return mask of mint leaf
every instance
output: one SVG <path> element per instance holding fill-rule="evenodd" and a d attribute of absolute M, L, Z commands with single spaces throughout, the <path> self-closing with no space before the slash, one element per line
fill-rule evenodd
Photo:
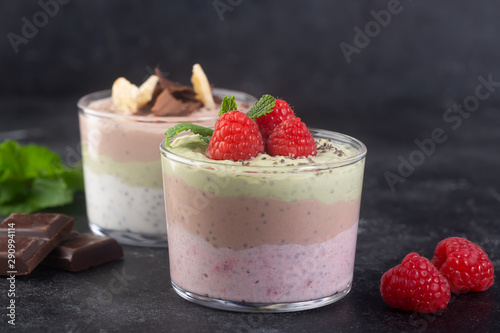
<path fill-rule="evenodd" d="M 36 209 L 30 202 L 26 201 L 16 201 L 0 205 L 0 216 L 7 216 L 11 214 L 12 213 L 26 213 L 28 214 L 36 211 Z"/>
<path fill-rule="evenodd" d="M 28 202 L 34 207 L 41 208 L 58 206 L 71 203 L 73 200 L 73 193 L 67 185 L 62 177 L 60 178 L 54 178 L 50 179 L 42 178 L 38 178 L 33 181 L 32 188 L 28 197 Z"/>
<path fill-rule="evenodd" d="M 16 141 L 9 141 L 11 140 L 3 142 L 5 143 L 0 144 L 0 181 L 9 179 L 18 178 L 23 178 L 22 162 L 19 157 L 19 145 Z"/>
<path fill-rule="evenodd" d="M 60 175 L 61 177 L 69 188 L 71 190 L 74 192 L 78 191 L 82 191 L 84 190 L 84 186 L 83 171 L 81 163 L 74 167 L 75 168 L 64 167 L 64 169 Z"/>
<path fill-rule="evenodd" d="M 212 129 L 186 122 L 187 123 L 181 123 L 174 126 L 170 128 L 165 132 L 166 138 L 166 146 L 171 148 L 170 139 L 174 137 L 180 133 L 186 131 L 190 131 L 195 134 L 198 134 L 200 139 L 201 139 L 208 143 L 213 133 L 213 129 Z"/>
<path fill-rule="evenodd" d="M 61 173 L 63 169 L 59 155 L 51 151 L 47 148 L 39 146 L 33 144 L 29 144 L 19 149 L 19 158 L 23 168 L 24 178 L 34 178 L 46 175 L 53 175 Z"/>
<path fill-rule="evenodd" d="M 15 141 L 7 140 L 0 144 L 0 215 L 8 215 L 12 213 L 31 213 L 44 208 L 59 206 L 73 202 L 73 193 L 84 189 L 82 167 L 70 168 L 62 164 L 60 156 L 47 148 L 33 144 L 22 146 Z"/>
<path fill-rule="evenodd" d="M 263 95 L 251 108 L 247 113 L 248 116 L 252 119 L 254 119 L 271 112 L 273 107 L 275 106 L 276 99 L 270 95 Z"/>
<path fill-rule="evenodd" d="M 29 184 L 27 184 L 24 178 L 24 173 L 19 149 L 21 148 L 18 143 L 14 141 L 6 141 L 0 145 L 0 205 L 7 204 L 18 199 L 22 200 L 26 195 L 27 189 Z"/>
<path fill-rule="evenodd" d="M 25 194 L 26 190 L 26 186 L 25 182 L 21 181 L 11 180 L 6 180 L 4 181 L 0 181 L 0 206 L 9 202 L 14 201 L 18 198 L 22 198 Z"/>
<path fill-rule="evenodd" d="M 234 110 L 237 110 L 237 104 L 234 96 L 230 98 L 227 94 L 223 99 L 221 103 L 221 108 L 218 115 L 219 117 L 223 114 Z"/>

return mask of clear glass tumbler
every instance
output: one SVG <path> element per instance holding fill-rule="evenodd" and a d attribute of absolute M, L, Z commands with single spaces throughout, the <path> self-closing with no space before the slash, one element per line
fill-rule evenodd
<path fill-rule="evenodd" d="M 293 165 L 287 159 L 259 156 L 259 162 L 214 161 L 189 155 L 185 149 L 167 148 L 164 141 L 160 144 L 166 205 L 171 284 L 177 293 L 189 301 L 214 308 L 236 311 L 284 312 L 305 310 L 330 304 L 345 296 L 351 290 L 366 148 L 362 142 L 346 135 L 324 130 L 310 129 L 315 138 L 328 140 L 349 154 L 340 159 L 328 157 L 325 161 L 302 159 Z"/>
<path fill-rule="evenodd" d="M 204 126 L 213 126 L 218 118 L 218 109 L 212 110 L 203 109 L 185 117 L 161 117 L 114 114 L 103 107 L 110 104 L 111 90 L 105 90 L 92 93 L 81 98 L 78 102 L 87 211 L 90 229 L 96 234 L 113 237 L 123 244 L 156 247 L 167 247 L 166 225 L 160 156 L 157 145 L 164 139 L 166 129 L 182 122 L 190 122 Z M 226 95 L 235 96 L 240 105 L 250 106 L 256 101 L 255 97 L 236 91 L 215 88 L 212 93 L 221 99 Z"/>

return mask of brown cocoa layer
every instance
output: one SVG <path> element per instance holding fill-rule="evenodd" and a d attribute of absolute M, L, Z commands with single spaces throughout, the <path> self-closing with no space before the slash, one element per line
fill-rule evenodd
<path fill-rule="evenodd" d="M 360 198 L 352 201 L 339 201 L 332 204 L 326 204 L 313 199 L 301 200 L 294 202 L 287 202 L 265 197 L 258 198 L 241 195 L 232 197 L 220 197 L 208 192 L 189 186 L 181 179 L 164 174 L 164 187 L 166 191 L 167 224 L 180 224 L 190 233 L 202 236 L 205 240 L 217 248 L 226 247 L 235 250 L 242 250 L 266 244 L 293 244 L 308 245 L 328 241 L 341 232 L 350 228 L 358 221 L 359 215 Z"/>
<path fill-rule="evenodd" d="M 166 129 L 183 121 L 189 121 L 189 118 L 183 117 L 168 117 L 169 122 L 157 121 L 155 122 L 153 117 L 149 117 L 149 121 L 130 120 L 110 117 L 102 117 L 89 114 L 79 113 L 80 127 L 82 144 L 87 146 L 96 154 L 107 156 L 118 162 L 146 162 L 160 160 L 159 145 L 164 138 Z M 203 121 L 194 119 L 193 121 L 201 126 L 213 126 L 216 119 L 217 111 L 202 110 L 207 117 Z"/>

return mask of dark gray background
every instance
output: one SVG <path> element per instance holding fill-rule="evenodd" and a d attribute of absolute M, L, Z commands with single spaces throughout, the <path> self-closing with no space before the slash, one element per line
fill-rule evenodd
<path fill-rule="evenodd" d="M 342 42 L 353 44 L 355 26 L 363 29 L 374 18 L 369 12 L 387 9 L 389 0 L 339 1 L 308 1 L 218 0 L 232 8 L 219 15 L 212 1 L 66 0 L 28 42 L 18 46 L 19 52 L 15 52 L 7 36 L 9 32 L 22 36 L 23 16 L 33 23 L 33 16 L 43 8 L 36 1 L 3 0 L 0 4 L 1 65 L 0 94 L 4 96 L 25 95 L 47 96 L 76 95 L 110 87 L 115 77 L 124 76 L 139 84 L 157 63 L 174 79 L 188 84 L 191 66 L 195 62 L 201 63 L 213 83 L 218 86 L 243 90 L 256 95 L 269 93 L 288 99 L 298 112 L 341 117 L 347 112 L 355 112 L 360 116 L 375 112 L 379 106 L 389 103 L 411 103 L 442 110 L 471 93 L 475 86 L 477 76 L 492 73 L 500 80 L 500 73 L 497 68 L 500 51 L 498 36 L 500 29 L 500 2 L 492 0 L 478 1 L 459 0 L 445 1 L 402 0 L 400 13 L 392 16 L 390 22 L 348 64 L 338 45 Z M 500 94 L 490 101 L 500 102 Z"/>
<path fill-rule="evenodd" d="M 498 140 L 500 93 L 496 89 L 456 131 L 443 121 L 444 114 L 455 103 L 462 103 L 467 96 L 473 95 L 480 76 L 492 75 L 493 80 L 500 82 L 499 2 L 492 0 L 477 1 L 459 0 L 438 1 L 401 0 L 398 14 L 391 15 L 390 22 L 347 62 L 340 48 L 342 42 L 354 45 L 355 27 L 362 29 L 375 20 L 372 13 L 387 9 L 396 0 L 317 1 L 209 0 L 205 1 L 101 0 L 58 0 L 67 3 L 51 8 L 53 16 L 45 15 L 39 1 L 2 0 L 0 4 L 1 67 L 0 84 L 0 132 L 32 127 L 61 112 L 50 108 L 54 101 L 64 101 L 68 112 L 74 112 L 74 118 L 62 131 L 70 131 L 69 144 L 77 144 L 78 138 L 75 102 L 78 98 L 89 92 L 109 88 L 118 76 L 124 76 L 136 84 L 141 83 L 157 64 L 173 79 L 188 85 L 193 62 L 201 63 L 211 81 L 217 86 L 241 90 L 258 96 L 267 93 L 286 99 L 308 125 L 346 133 L 365 141 L 373 158 L 380 150 L 392 149 L 394 158 L 390 162 L 393 170 L 399 165 L 398 155 L 408 156 L 415 147 L 414 140 L 429 138 L 434 128 L 444 128 L 447 135 L 467 140 L 472 137 Z M 37 18 L 45 22 L 27 42 L 18 45 L 17 54 L 7 36 L 23 36 L 23 26 Z M 461 150 L 457 140 L 448 140 L 444 146 L 454 150 Z M 17 117 L 19 125 L 7 127 L 7 117 Z M 478 132 L 471 129 L 482 121 L 490 125 Z M 215 4 L 225 4 L 227 10 L 217 10 Z M 41 0 L 42 3 L 53 3 L 57 0 Z"/>

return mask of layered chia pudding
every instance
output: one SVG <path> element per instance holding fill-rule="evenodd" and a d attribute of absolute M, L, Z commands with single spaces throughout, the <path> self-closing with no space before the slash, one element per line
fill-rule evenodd
<path fill-rule="evenodd" d="M 350 291 L 352 280 L 366 147 L 360 141 L 345 135 L 328 131 L 311 129 L 317 148 L 317 156 L 294 158 L 261 154 L 247 161 L 213 160 L 207 157 L 207 143 L 192 134 L 180 135 L 171 142 L 171 148 L 166 147 L 165 140 L 161 146 L 167 220 L 171 282 L 177 293 L 190 301 L 212 307 L 237 311 L 268 311 L 275 312 L 304 310 L 329 304 L 341 298 Z"/>
<path fill-rule="evenodd" d="M 208 107 L 200 103 L 191 110 L 189 114 L 175 113 L 178 109 L 185 108 L 185 104 L 177 101 L 167 103 L 174 114 L 160 115 L 154 113 L 145 106 L 136 112 L 125 114 L 117 111 L 110 90 L 96 92 L 85 96 L 78 101 L 87 210 L 90 227 L 94 233 L 113 237 L 123 244 L 166 247 L 167 243 L 166 226 L 160 155 L 158 151 L 158 146 L 162 140 L 166 129 L 180 122 L 188 121 L 205 126 L 213 126 L 217 118 L 221 98 L 228 94 L 236 96 L 241 102 L 242 108 L 254 102 L 254 97 L 235 91 L 214 88 L 213 93 L 215 102 L 214 106 Z"/>

